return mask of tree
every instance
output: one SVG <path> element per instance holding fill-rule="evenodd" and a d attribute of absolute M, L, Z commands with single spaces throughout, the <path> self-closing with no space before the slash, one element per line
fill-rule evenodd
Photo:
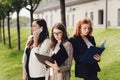
<path fill-rule="evenodd" d="M 10 27 L 10 14 L 11 10 L 9 6 L 6 6 L 7 10 L 7 18 L 8 30 L 8 38 L 9 48 L 12 48 L 11 42 L 11 38 Z"/>
<path fill-rule="evenodd" d="M 5 33 L 5 29 L 4 24 L 5 18 L 3 18 L 3 43 L 6 44 Z"/>
<path fill-rule="evenodd" d="M 65 0 L 60 0 L 60 4 L 61 14 L 61 21 L 65 26 L 66 28 L 66 21 L 65 8 Z"/>
<path fill-rule="evenodd" d="M 0 3 L 0 43 L 2 43 L 2 37 L 1 26 L 1 21 L 3 13 L 2 6 Z"/>
<path fill-rule="evenodd" d="M 1 28 L 1 20 L 3 20 L 3 43 L 6 44 L 5 37 L 5 33 L 4 24 L 4 20 L 6 16 L 5 9 L 4 5 L 2 4 L 0 4 L 0 41 L 2 41 Z"/>
<path fill-rule="evenodd" d="M 7 16 L 7 20 L 8 30 L 8 47 L 11 48 L 12 48 L 11 42 L 11 38 L 10 27 L 10 13 L 14 11 L 12 7 L 11 2 L 10 0 L 8 1 L 9 0 L 5 0 L 1 2 L 3 3 L 2 4 L 6 7 L 5 8 L 4 10 Z"/>
<path fill-rule="evenodd" d="M 18 51 L 22 50 L 21 49 L 20 43 L 21 45 L 20 40 L 20 30 L 19 17 L 19 13 L 22 8 L 26 6 L 26 0 L 11 0 L 12 5 L 15 10 L 17 13 L 17 30 L 18 36 L 17 34 L 18 40 Z"/>
<path fill-rule="evenodd" d="M 27 5 L 31 7 L 29 8 L 26 7 L 26 9 L 30 11 L 31 23 L 31 28 L 32 26 L 33 18 L 33 14 L 34 12 L 37 8 L 39 4 L 39 2 L 42 0 L 27 0 Z"/>
<path fill-rule="evenodd" d="M 1 19 L 0 21 L 0 43 L 2 43 L 2 37 L 1 26 Z"/>

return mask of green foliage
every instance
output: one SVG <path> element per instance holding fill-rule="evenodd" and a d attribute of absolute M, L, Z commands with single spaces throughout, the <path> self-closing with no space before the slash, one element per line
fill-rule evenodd
<path fill-rule="evenodd" d="M 26 0 L 26 2 L 27 6 L 25 8 L 30 12 L 30 16 L 31 20 L 30 23 L 31 21 L 30 26 L 32 26 L 33 18 L 33 14 L 34 12 L 37 8 L 41 0 Z M 29 8 L 27 7 L 29 4 Z"/>
<path fill-rule="evenodd" d="M 0 20 L 4 18 L 5 18 L 6 14 L 5 12 L 5 8 L 3 4 L 0 4 Z"/>
<path fill-rule="evenodd" d="M 98 47 L 106 38 L 106 50 L 103 52 L 101 62 L 100 60 L 99 64 L 101 68 L 101 73 L 100 71 L 98 75 L 100 79 L 101 80 L 119 80 L 120 78 L 120 60 L 119 55 L 120 57 L 120 45 L 119 47 L 120 39 L 120 29 L 114 29 L 110 28 L 106 30 L 101 28 L 97 28 L 96 30 L 95 28 L 93 34 L 94 36 Z M 30 33 L 30 29 L 26 28 L 21 28 L 21 45 L 22 49 L 19 53 L 17 50 L 17 37 L 16 32 L 17 34 L 16 28 L 11 28 L 11 34 L 12 46 L 13 44 L 12 49 L 8 49 L 7 43 L 6 45 L 0 44 L 0 80 L 22 80 L 22 56 L 24 51 L 24 47 L 27 39 Z M 71 80 L 83 80 L 74 77 L 74 62 L 73 60 L 71 71 Z M 69 38 L 71 36 L 73 32 L 73 28 L 68 28 L 67 30 L 69 34 Z M 7 35 L 6 36 L 6 41 L 7 39 Z M 7 31 L 5 32 L 7 33 Z"/>
<path fill-rule="evenodd" d="M 40 4 L 38 3 L 42 0 L 26 0 L 27 5 L 32 5 L 32 6 L 36 4 Z"/>
<path fill-rule="evenodd" d="M 19 9 L 21 9 L 27 5 L 26 2 L 26 0 L 11 0 L 12 5 L 14 9 L 18 12 L 21 10 Z"/>
<path fill-rule="evenodd" d="M 14 9 L 13 9 L 11 0 L 1 0 L 3 5 L 4 5 L 4 10 L 8 17 L 9 12 L 14 12 Z"/>
<path fill-rule="evenodd" d="M 26 9 L 30 11 L 30 13 L 33 13 L 37 8 L 41 0 L 26 0 L 26 6 L 27 4 Z M 28 4 L 30 7 L 31 8 L 27 8 Z"/>

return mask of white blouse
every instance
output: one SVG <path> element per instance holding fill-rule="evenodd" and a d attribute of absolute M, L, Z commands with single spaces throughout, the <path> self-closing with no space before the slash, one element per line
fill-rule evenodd
<path fill-rule="evenodd" d="M 87 45 L 88 48 L 92 47 L 90 46 L 95 46 L 90 42 L 88 42 Z"/>
<path fill-rule="evenodd" d="M 52 51 L 52 55 L 57 53 L 59 51 L 60 47 L 58 43 L 57 43 L 54 50 Z M 53 68 L 50 68 L 50 75 L 53 76 Z"/>
<path fill-rule="evenodd" d="M 50 41 L 48 38 L 44 40 L 40 47 L 39 46 L 31 49 L 29 63 L 29 72 L 31 77 L 33 78 L 40 77 L 44 77 L 45 75 L 46 68 L 45 65 L 40 63 L 35 55 L 35 53 L 46 55 L 49 55 L 50 47 Z M 25 47 L 25 51 L 24 51 L 22 63 L 25 63 L 26 64 L 27 57 L 25 52 L 26 50 L 26 49 Z M 31 38 L 28 38 L 28 42 L 29 40 Z"/>

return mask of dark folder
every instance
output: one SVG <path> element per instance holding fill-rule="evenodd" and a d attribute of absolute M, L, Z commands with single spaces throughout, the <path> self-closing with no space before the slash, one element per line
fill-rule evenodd
<path fill-rule="evenodd" d="M 96 53 L 100 55 L 101 55 L 104 50 L 105 50 L 105 45 L 104 47 L 105 42 L 105 40 L 101 45 L 100 47 L 91 46 L 81 57 L 80 60 L 80 62 L 88 63 L 92 63 L 97 62 L 93 57 Z"/>
<path fill-rule="evenodd" d="M 46 65 L 45 62 L 47 60 L 53 63 L 54 63 L 54 61 L 55 59 L 59 67 L 60 66 L 65 62 L 65 61 L 68 57 L 68 55 L 63 45 L 61 43 L 59 51 L 55 54 L 54 53 L 51 57 L 39 54 L 35 53 L 37 54 L 35 54 L 38 60 L 42 63 Z"/>
<path fill-rule="evenodd" d="M 47 66 L 48 68 L 49 66 L 44 62 L 48 60 L 49 61 L 53 63 L 54 63 L 54 61 L 51 57 L 44 55 L 36 53 L 35 54 L 36 56 L 40 63 L 41 63 Z"/>

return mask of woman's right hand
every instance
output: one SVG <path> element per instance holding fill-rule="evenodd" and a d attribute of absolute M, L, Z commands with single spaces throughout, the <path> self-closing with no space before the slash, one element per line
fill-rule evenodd
<path fill-rule="evenodd" d="M 93 58 L 97 61 L 99 61 L 101 58 L 102 57 L 98 54 L 95 54 Z"/>
<path fill-rule="evenodd" d="M 58 71 L 60 70 L 60 69 L 56 61 L 53 62 L 55 63 L 51 63 L 50 61 L 45 61 L 45 63 L 54 69 Z"/>

